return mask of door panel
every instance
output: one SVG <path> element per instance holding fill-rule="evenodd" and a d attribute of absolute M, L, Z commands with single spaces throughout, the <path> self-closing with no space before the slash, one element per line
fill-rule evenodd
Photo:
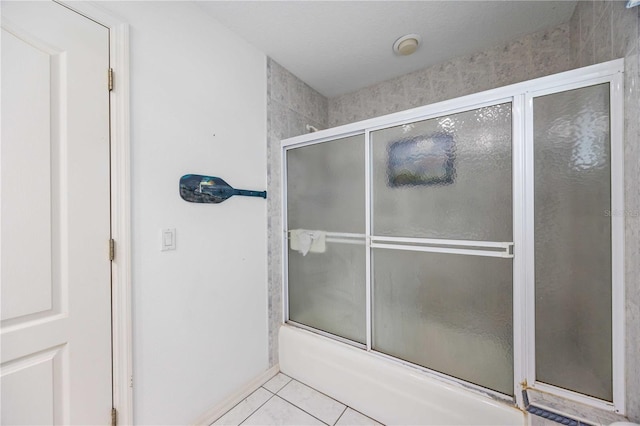
<path fill-rule="evenodd" d="M 512 103 L 503 103 L 387 128 L 371 132 L 373 221 L 372 282 L 372 346 L 375 350 L 507 395 L 513 395 L 513 256 L 503 250 L 513 241 L 512 176 Z"/>
<path fill-rule="evenodd" d="M 613 400 L 612 329 L 611 184 L 610 111 L 610 88 L 608 83 L 537 97 L 533 99 L 534 127 L 535 221 L 535 334 L 536 377 L 539 381 L 609 401 Z"/>
<path fill-rule="evenodd" d="M 3 177 L 15 177 L 16 179 L 3 179 L 2 204 L 7 207 L 2 210 L 3 231 L 2 270 L 2 320 L 9 320 L 52 309 L 51 240 L 51 204 L 50 191 L 42 185 L 48 181 L 41 178 L 51 176 L 50 87 L 50 54 L 2 29 L 2 61 L 12 65 L 2 67 L 2 86 L 3 99 L 9 99 L 8 109 L 4 104 L 2 113 L 3 131 L 2 160 Z M 28 99 L 28 102 L 12 102 L 13 99 Z M 25 119 L 32 124 L 16 124 Z M 33 267 L 36 260 L 39 267 Z M 8 141 L 21 141 L 12 144 Z"/>
<path fill-rule="evenodd" d="M 60 423 L 60 418 L 57 422 L 54 416 L 54 396 L 62 395 L 61 382 L 57 377 L 54 381 L 54 374 L 59 374 L 64 370 L 61 364 L 64 348 L 56 348 L 49 351 L 24 358 L 14 362 L 3 365 L 3 371 L 2 382 L 3 386 L 2 399 L 2 406 L 5 407 L 2 418 L 3 424 L 11 425 L 16 424 L 27 424 L 40 425 Z"/>
<path fill-rule="evenodd" d="M 361 343 L 366 343 L 366 279 L 364 235 L 365 221 L 364 135 L 357 135 L 320 144 L 292 149 L 287 152 L 287 192 L 289 198 L 287 216 L 289 232 L 297 229 L 326 231 L 326 248 L 321 252 L 314 252 L 304 255 L 290 248 L 288 257 L 289 289 L 289 314 L 290 320 Z M 346 234 L 359 241 L 344 240 Z"/>
<path fill-rule="evenodd" d="M 107 244 L 110 237 L 109 172 L 109 103 L 107 82 L 109 33 L 106 28 L 60 5 L 50 2 L 2 2 L 2 53 L 1 240 L 2 351 L 1 362 L 2 424 L 106 424 L 110 421 L 111 397 L 111 340 L 110 267 Z"/>

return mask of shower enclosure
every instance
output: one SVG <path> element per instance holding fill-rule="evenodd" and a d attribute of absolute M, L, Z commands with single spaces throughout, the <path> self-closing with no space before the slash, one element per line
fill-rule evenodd
<path fill-rule="evenodd" d="M 531 387 L 612 411 L 624 413 L 623 227 L 622 170 L 622 60 L 555 75 L 283 141 L 284 322 L 361 349 L 374 356 L 417 369 L 424 375 L 523 407 L 522 390 Z"/>

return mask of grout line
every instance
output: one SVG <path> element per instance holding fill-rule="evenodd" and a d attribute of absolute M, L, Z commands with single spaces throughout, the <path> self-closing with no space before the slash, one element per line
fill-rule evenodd
<path fill-rule="evenodd" d="M 345 407 L 344 411 L 348 406 L 345 404 L 321 392 L 316 389 L 301 382 L 292 378 L 288 384 L 294 381 L 302 385 L 307 387 L 320 394 Z M 314 415 L 308 412 L 303 408 L 298 406 L 294 403 L 283 397 L 278 394 L 276 395 L 286 402 L 298 408 L 320 421 L 324 424 L 328 424 L 326 422 L 320 419 Z M 280 391 L 282 391 L 283 387 Z"/>
<path fill-rule="evenodd" d="M 281 391 L 290 383 L 294 380 L 294 379 L 281 373 L 279 373 L 286 377 L 290 379 L 275 392 L 271 392 L 276 395 Z"/>
<path fill-rule="evenodd" d="M 354 409 L 354 408 L 349 406 L 348 408 L 349 408 L 354 411 L 366 417 L 383 426 L 385 426 L 384 423 L 381 422 L 368 415 L 365 414 L 359 411 Z"/>
<path fill-rule="evenodd" d="M 346 407 L 348 407 L 346 404 L 312 387 L 304 383 L 292 378 L 291 382 L 292 381 L 296 380 L 295 381 L 307 387 L 324 396 Z"/>
<path fill-rule="evenodd" d="M 314 388 L 303 383 L 286 375 L 284 376 L 289 377 L 290 380 L 275 393 L 262 386 L 258 389 L 262 388 L 272 395 L 262 404 L 254 410 L 245 418 L 239 423 L 239 426 L 244 424 L 249 418 L 275 397 L 277 397 L 286 403 L 300 410 L 324 424 L 328 426 L 332 426 L 308 411 L 285 398 L 279 395 L 279 392 L 283 390 L 287 385 L 294 381 L 295 381 L 332 400 L 344 406 L 344 407 L 340 415 L 333 424 L 333 426 L 342 418 L 348 409 L 350 409 L 374 421 L 379 424 L 384 426 L 384 424 L 373 418 L 323 393 Z M 228 411 L 225 415 L 239 405 L 242 401 Z M 250 396 L 258 390 L 256 389 Z"/>
<path fill-rule="evenodd" d="M 343 416 L 344 415 L 346 411 L 349 407 L 345 405 L 345 408 L 344 409 L 338 418 L 333 424 L 335 426 Z"/>
<path fill-rule="evenodd" d="M 265 389 L 261 385 L 259 388 L 255 390 L 245 398 L 228 410 L 221 416 L 209 425 L 210 426 L 211 426 L 220 419 L 237 407 L 243 402 L 245 401 L 254 394 L 261 388 Z M 270 399 L 271 399 L 271 397 L 267 399 L 267 401 L 254 410 L 249 414 L 249 417 Z M 241 423 L 245 421 L 248 417 L 243 420 L 242 421 Z"/>
<path fill-rule="evenodd" d="M 274 394 L 270 392 L 271 393 L 271 397 L 269 398 L 262 404 L 249 414 L 245 419 L 240 422 L 238 426 L 242 425 L 245 422 L 254 414 L 267 403 L 275 396 Z"/>
<path fill-rule="evenodd" d="M 292 402 L 287 400 L 284 398 L 278 395 L 274 395 L 274 396 L 279 398 L 286 403 L 300 410 L 319 421 L 323 424 L 329 426 L 329 424 L 311 413 L 310 413 L 301 407 L 298 406 Z"/>

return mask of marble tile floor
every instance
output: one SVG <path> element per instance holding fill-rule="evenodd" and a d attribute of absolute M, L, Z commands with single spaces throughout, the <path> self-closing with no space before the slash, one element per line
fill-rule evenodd
<path fill-rule="evenodd" d="M 308 425 L 333 426 L 348 426 L 363 425 L 382 426 L 380 423 L 298 381 L 291 378 L 280 372 L 212 424 L 229 426 L 248 425 L 270 426 L 277 425 L 304 426 Z"/>

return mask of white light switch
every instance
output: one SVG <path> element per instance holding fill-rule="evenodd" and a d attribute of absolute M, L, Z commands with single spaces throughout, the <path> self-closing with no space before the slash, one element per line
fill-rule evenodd
<path fill-rule="evenodd" d="M 161 251 L 176 250 L 176 232 L 175 228 L 168 228 L 162 230 L 161 236 L 162 240 L 161 241 Z"/>

